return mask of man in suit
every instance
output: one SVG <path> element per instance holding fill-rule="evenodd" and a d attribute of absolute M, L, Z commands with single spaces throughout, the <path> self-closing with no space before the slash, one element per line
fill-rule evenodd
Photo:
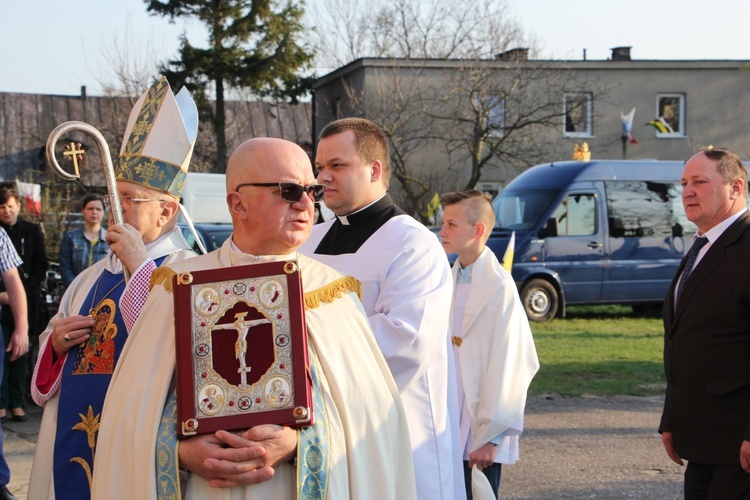
<path fill-rule="evenodd" d="M 737 155 L 724 148 L 709 148 L 698 152 L 686 161 L 681 182 L 683 187 L 682 199 L 687 218 L 698 227 L 693 246 L 684 259 L 668 291 L 664 309 L 665 342 L 664 359 L 667 387 L 663 413 L 659 429 L 667 454 L 676 463 L 688 462 L 685 474 L 685 498 L 750 498 L 750 267 L 747 263 L 750 255 L 750 217 L 747 212 L 747 171 Z"/>

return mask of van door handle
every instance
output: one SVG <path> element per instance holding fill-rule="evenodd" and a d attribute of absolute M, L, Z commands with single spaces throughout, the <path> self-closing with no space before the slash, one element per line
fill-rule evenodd
<path fill-rule="evenodd" d="M 588 247 L 593 249 L 597 248 L 601 248 L 603 245 L 604 244 L 594 241 L 593 241 L 588 244 Z"/>

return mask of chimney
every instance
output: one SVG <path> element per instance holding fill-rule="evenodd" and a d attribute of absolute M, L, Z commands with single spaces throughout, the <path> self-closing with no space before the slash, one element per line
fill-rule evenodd
<path fill-rule="evenodd" d="M 632 47 L 628 46 L 624 46 L 622 47 L 615 47 L 611 49 L 612 53 L 611 60 L 614 61 L 630 61 L 631 59 L 630 51 Z"/>
<path fill-rule="evenodd" d="M 495 56 L 497 60 L 507 62 L 519 62 L 528 61 L 528 48 L 514 48 L 499 54 Z"/>
<path fill-rule="evenodd" d="M 83 85 L 80 87 L 80 91 L 81 99 L 85 100 L 86 98 L 86 87 L 87 86 Z"/>

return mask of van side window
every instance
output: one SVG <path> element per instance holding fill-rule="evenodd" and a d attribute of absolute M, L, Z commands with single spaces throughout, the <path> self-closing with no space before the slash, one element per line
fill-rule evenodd
<path fill-rule="evenodd" d="M 596 234 L 596 198 L 594 194 L 570 194 L 564 198 L 560 204 L 550 217 L 556 220 L 558 236 L 584 236 Z"/>
<path fill-rule="evenodd" d="M 503 190 L 497 198 L 492 203 L 496 216 L 495 228 L 501 228 L 517 230 L 529 230 L 536 226 L 540 219 L 547 211 L 559 194 L 559 190 L 551 189 L 526 189 L 524 190 Z"/>
<path fill-rule="evenodd" d="M 681 200 L 681 186 L 676 182 L 630 181 L 606 181 L 605 186 L 607 193 L 607 210 L 611 237 L 677 237 L 691 235 L 696 231 L 696 227 L 685 218 Z"/>

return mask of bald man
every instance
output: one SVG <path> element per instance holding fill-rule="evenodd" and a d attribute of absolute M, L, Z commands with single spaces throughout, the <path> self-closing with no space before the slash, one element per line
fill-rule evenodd
<path fill-rule="evenodd" d="M 285 140 L 262 138 L 244 142 L 231 156 L 227 171 L 227 200 L 235 233 L 217 251 L 178 264 L 171 269 L 174 273 L 294 259 L 299 263 L 305 295 L 305 313 L 313 384 L 315 425 L 300 430 L 276 425 L 259 425 L 240 433 L 217 432 L 180 441 L 164 439 L 176 432 L 176 420 L 170 411 L 175 349 L 173 293 L 156 284 L 130 336 L 131 341 L 120 362 L 105 403 L 99 441 L 106 444 L 107 453 L 96 455 L 94 489 L 95 498 L 151 498 L 174 495 L 181 476 L 188 479 L 184 492 L 187 498 L 348 498 L 377 499 L 416 498 L 416 491 L 407 423 L 396 385 L 378 348 L 355 290 L 358 282 L 296 252 L 308 237 L 313 223 L 313 204 L 322 197 L 323 187 L 316 185 L 309 160 L 303 149 Z M 131 408 L 141 409 L 134 418 Z M 248 337 L 248 349 L 252 349 L 252 339 Z"/>

